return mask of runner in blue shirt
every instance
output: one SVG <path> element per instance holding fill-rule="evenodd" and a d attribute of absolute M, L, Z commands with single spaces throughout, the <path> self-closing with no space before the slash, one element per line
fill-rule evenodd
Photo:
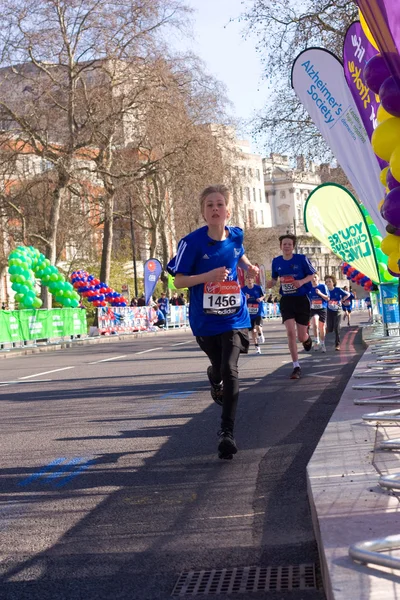
<path fill-rule="evenodd" d="M 343 317 L 343 321 L 347 321 L 348 326 L 350 326 L 350 317 L 353 305 L 353 301 L 355 298 L 354 294 L 350 291 L 349 292 L 348 286 L 343 286 L 343 291 L 344 291 L 350 295 L 347 299 L 343 299 L 342 302 Z"/>
<path fill-rule="evenodd" d="M 258 267 L 253 266 L 245 255 L 243 245 L 243 231 L 237 227 L 228 227 L 226 224 L 231 214 L 231 194 L 225 185 L 217 185 L 206 188 L 200 195 L 201 213 L 207 225 L 196 230 L 179 241 L 176 255 L 168 265 L 168 270 L 175 278 L 175 286 L 179 288 L 190 287 L 189 321 L 192 330 L 200 347 L 209 357 L 211 364 L 207 371 L 213 400 L 222 407 L 221 428 L 218 434 L 219 439 L 218 452 L 220 458 L 231 459 L 238 449 L 233 435 L 235 417 L 239 396 L 238 361 L 240 353 L 248 353 L 250 320 L 245 297 L 240 288 L 237 275 L 237 265 L 255 277 L 258 273 Z"/>
<path fill-rule="evenodd" d="M 372 307 L 371 300 L 370 296 L 368 296 L 364 299 L 365 305 L 366 309 L 367 307 L 368 313 L 369 322 L 372 322 Z"/>
<path fill-rule="evenodd" d="M 322 352 L 326 353 L 325 340 L 325 327 L 327 312 L 327 302 L 329 298 L 329 293 L 325 284 L 319 282 L 319 277 L 317 273 L 314 273 L 312 280 L 312 288 L 309 292 L 309 296 L 311 305 L 311 309 L 310 313 L 311 317 L 311 322 L 313 327 L 314 341 L 313 346 L 314 350 L 318 350 L 319 347 Z"/>
<path fill-rule="evenodd" d="M 310 317 L 310 304 L 308 293 L 311 288 L 311 280 L 316 271 L 306 256 L 294 253 L 297 238 L 292 234 L 283 234 L 279 239 L 282 255 L 273 259 L 272 264 L 272 278 L 267 284 L 267 288 L 271 288 L 276 284 L 278 277 L 280 281 L 280 292 L 281 296 L 280 307 L 283 322 L 286 328 L 289 348 L 293 363 L 293 370 L 290 379 L 298 379 L 302 376 L 298 356 L 296 333 L 297 328 L 297 337 L 306 351 L 311 351 L 312 341 L 308 333 Z"/>
<path fill-rule="evenodd" d="M 251 324 L 250 328 L 257 353 L 261 355 L 261 349 L 259 344 L 265 341 L 262 329 L 262 318 L 263 302 L 265 294 L 261 287 L 255 283 L 255 278 L 248 276 L 246 279 L 246 286 L 242 287 L 242 291 L 245 295 L 247 300 L 247 304 L 250 316 Z"/>
<path fill-rule="evenodd" d="M 340 308 L 342 300 L 349 298 L 350 294 L 337 286 L 337 281 L 334 275 L 325 277 L 325 282 L 329 292 L 329 298 L 327 310 L 327 333 L 335 332 L 335 350 L 340 351 Z"/>

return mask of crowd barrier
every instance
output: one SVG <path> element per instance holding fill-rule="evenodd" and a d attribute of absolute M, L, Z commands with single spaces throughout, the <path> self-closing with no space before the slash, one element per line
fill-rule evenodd
<path fill-rule="evenodd" d="M 87 334 L 86 311 L 78 308 L 64 308 L 60 309 L 50 309 L 46 310 L 42 309 L 5 310 L 0 310 L 0 345 L 3 350 L 24 346 L 31 342 L 34 346 L 39 339 L 51 343 L 64 338 L 77 338 Z"/>

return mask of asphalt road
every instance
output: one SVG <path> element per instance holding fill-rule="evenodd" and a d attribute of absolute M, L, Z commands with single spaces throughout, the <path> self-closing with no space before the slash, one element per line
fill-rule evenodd
<path fill-rule="evenodd" d="M 235 432 L 239 451 L 232 461 L 218 460 L 216 451 L 220 409 L 211 399 L 205 373 L 208 362 L 189 332 L 159 333 L 131 341 L 75 347 L 67 350 L 10 358 L 0 361 L 0 598 L 4 600 L 157 600 L 169 598 L 181 571 L 313 563 L 318 561 L 307 496 L 305 468 L 362 351 L 358 327 L 342 328 L 342 350 L 336 353 L 330 340 L 327 354 L 300 352 L 304 375 L 298 382 L 287 379 L 292 369 L 282 324 L 266 323 L 262 356 L 253 351 L 240 359 L 241 394 Z M 323 590 L 220 595 L 215 598 L 324 600 Z"/>

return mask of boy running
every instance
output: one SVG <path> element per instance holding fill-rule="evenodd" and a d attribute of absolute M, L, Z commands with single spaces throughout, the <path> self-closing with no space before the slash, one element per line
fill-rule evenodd
<path fill-rule="evenodd" d="M 293 363 L 293 370 L 290 379 L 299 379 L 301 375 L 301 369 L 298 358 L 296 335 L 297 328 L 297 337 L 306 351 L 311 351 L 312 341 L 308 333 L 308 329 L 310 318 L 310 304 L 308 293 L 311 288 L 311 280 L 316 271 L 307 257 L 302 254 L 295 254 L 294 250 L 296 242 L 296 236 L 289 234 L 283 234 L 279 239 L 282 255 L 273 259 L 272 264 L 272 279 L 267 283 L 267 287 L 272 288 L 280 277 L 280 292 L 281 296 L 280 307 L 283 322 L 286 328 L 289 349 Z"/>
<path fill-rule="evenodd" d="M 340 306 L 343 299 L 349 298 L 350 294 L 342 289 L 337 287 L 337 281 L 334 275 L 325 277 L 325 282 L 329 292 L 329 298 L 327 312 L 327 333 L 335 332 L 335 350 L 340 351 Z"/>
<path fill-rule="evenodd" d="M 247 304 L 250 316 L 251 324 L 250 328 L 257 353 L 261 355 L 261 349 L 259 345 L 265 341 L 262 329 L 262 311 L 263 307 L 262 302 L 265 296 L 261 286 L 255 284 L 255 281 L 253 277 L 247 276 L 246 281 L 247 285 L 242 288 L 242 290 L 245 295 L 247 300 Z"/>
<path fill-rule="evenodd" d="M 311 320 L 313 328 L 314 342 L 314 350 L 320 348 L 322 352 L 326 353 L 325 340 L 325 327 L 327 312 L 327 306 L 329 298 L 329 293 L 325 284 L 319 282 L 319 277 L 317 273 L 314 273 L 312 280 L 312 288 L 309 293 L 309 295 L 311 306 Z"/>
<path fill-rule="evenodd" d="M 373 321 L 372 316 L 372 309 L 371 300 L 370 296 L 367 296 L 364 301 L 365 303 L 365 307 L 367 308 L 368 312 L 369 323 Z"/>
<path fill-rule="evenodd" d="M 350 317 L 352 309 L 353 303 L 353 301 L 355 298 L 354 294 L 350 291 L 349 291 L 347 286 L 344 286 L 342 290 L 349 294 L 349 296 L 347 299 L 343 299 L 342 302 L 343 317 L 343 321 L 347 321 L 348 326 L 350 326 Z"/>
<path fill-rule="evenodd" d="M 225 185 L 217 185 L 206 188 L 200 195 L 200 209 L 206 225 L 185 236 L 178 244 L 176 256 L 168 264 L 168 270 L 175 278 L 176 288 L 190 287 L 189 323 L 199 346 L 209 357 L 211 364 L 207 370 L 213 400 L 222 407 L 221 428 L 218 433 L 218 456 L 223 459 L 231 459 L 238 450 L 233 436 L 235 417 L 239 395 L 238 366 L 239 354 L 248 352 L 250 319 L 245 297 L 240 288 L 237 275 L 237 265 L 255 277 L 258 272 L 258 267 L 253 266 L 245 255 L 243 245 L 243 231 L 237 227 L 226 226 L 231 214 L 231 194 Z"/>

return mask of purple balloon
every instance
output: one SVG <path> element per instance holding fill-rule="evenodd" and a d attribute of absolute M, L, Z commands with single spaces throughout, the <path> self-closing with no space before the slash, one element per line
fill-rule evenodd
<path fill-rule="evenodd" d="M 379 90 L 379 94 L 382 106 L 387 112 L 396 117 L 400 117 L 400 89 L 397 84 L 393 77 L 388 77 L 383 83 Z"/>
<path fill-rule="evenodd" d="M 391 234 L 395 235 L 400 236 L 400 228 L 397 228 L 389 224 L 386 227 L 386 231 L 390 234 Z"/>
<path fill-rule="evenodd" d="M 400 182 L 396 180 L 389 169 L 387 173 L 386 179 L 386 183 L 387 187 L 391 190 L 395 188 L 400 186 Z"/>
<path fill-rule="evenodd" d="M 364 77 L 366 82 L 368 86 L 375 94 L 379 94 L 380 88 L 386 79 L 390 77 L 391 74 L 382 55 L 378 54 L 369 59 L 364 69 Z"/>
<path fill-rule="evenodd" d="M 394 277 L 400 277 L 400 273 L 396 273 L 392 271 L 392 270 L 387 267 L 387 271 Z"/>
<path fill-rule="evenodd" d="M 386 197 L 382 206 L 382 216 L 388 223 L 396 228 L 400 228 L 400 187 L 396 187 L 388 193 Z"/>

